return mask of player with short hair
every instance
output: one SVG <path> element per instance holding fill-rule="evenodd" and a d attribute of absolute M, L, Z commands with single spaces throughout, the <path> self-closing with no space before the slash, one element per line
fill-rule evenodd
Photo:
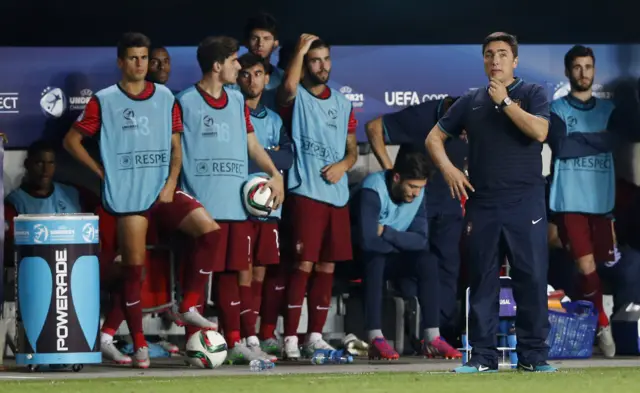
<path fill-rule="evenodd" d="M 424 202 L 425 188 L 435 169 L 428 157 L 421 151 L 399 155 L 392 169 L 372 173 L 365 178 L 350 205 L 355 228 L 355 245 L 361 251 L 364 268 L 365 316 L 365 326 L 371 343 L 369 358 L 398 359 L 399 355 L 385 339 L 382 332 L 382 296 L 385 279 L 415 278 L 417 283 L 417 295 L 421 311 L 425 355 L 436 355 L 448 358 L 462 358 L 461 354 L 440 337 L 439 320 L 439 301 L 438 265 L 428 252 L 428 229 L 427 208 Z"/>
<path fill-rule="evenodd" d="M 150 57 L 149 64 L 149 70 L 147 76 L 148 81 L 164 85 L 168 83 L 171 71 L 171 57 L 167 49 L 163 46 L 157 46 L 150 49 L 149 56 Z"/>
<path fill-rule="evenodd" d="M 428 250 L 431 256 L 439 264 L 438 274 L 440 310 L 440 327 L 445 340 L 456 340 L 458 335 L 457 326 L 459 319 L 457 313 L 458 284 L 461 261 L 459 249 L 460 236 L 462 232 L 463 214 L 460 201 L 451 198 L 448 185 L 438 170 L 427 184 L 425 199 L 429 224 L 429 243 Z M 366 133 L 374 154 L 383 169 L 390 170 L 393 166 L 385 144 L 401 145 L 398 154 L 398 158 L 412 151 L 420 151 L 427 155 L 424 145 L 426 135 L 459 97 L 447 97 L 441 100 L 426 101 L 418 105 L 408 107 L 396 112 L 386 114 L 367 123 Z M 468 151 L 467 137 L 462 135 L 458 138 L 450 138 L 445 144 L 447 155 L 458 169 L 463 170 Z"/>
<path fill-rule="evenodd" d="M 554 215 L 554 221 L 558 226 L 560 240 L 576 262 L 580 274 L 579 287 L 583 297 L 593 303 L 598 311 L 598 343 L 606 358 L 615 356 L 616 348 L 608 318 L 603 306 L 602 287 L 597 267 L 605 264 L 615 264 L 621 259 L 615 240 L 612 214 L 615 204 L 615 172 L 612 152 L 616 144 L 627 138 L 623 133 L 630 120 L 611 101 L 594 97 L 592 90 L 595 74 L 595 56 L 592 49 L 581 45 L 576 45 L 567 52 L 564 59 L 565 71 L 571 86 L 570 94 L 551 102 L 551 124 L 548 138 L 553 156 L 553 177 L 550 190 L 550 208 Z"/>
<path fill-rule="evenodd" d="M 278 315 L 278 308 L 268 304 L 261 308 L 264 292 L 264 302 L 280 305 L 283 299 L 281 295 L 284 291 L 262 290 L 267 268 L 279 264 L 280 259 L 279 240 L 279 223 L 281 216 L 281 209 L 272 211 L 266 219 L 249 218 L 253 223 L 255 230 L 254 237 L 258 242 L 254 243 L 253 256 L 253 268 L 251 282 L 253 297 L 252 315 L 242 314 L 248 320 L 242 324 L 251 332 L 246 341 L 256 341 L 255 328 L 258 314 L 261 314 L 261 328 L 263 340 L 260 344 L 263 351 L 275 355 L 279 354 L 279 346 L 277 341 L 272 337 Z M 247 53 L 238 59 L 241 66 L 237 82 L 242 92 L 251 113 L 251 120 L 256 136 L 271 158 L 279 172 L 287 171 L 293 163 L 293 154 L 292 145 L 282 121 L 279 115 L 261 103 L 261 97 L 271 77 L 266 70 L 269 66 L 265 59 L 251 53 Z M 264 176 L 252 160 L 248 173 Z M 240 276 L 242 287 L 243 271 Z"/>
<path fill-rule="evenodd" d="M 273 52 L 279 47 L 278 28 L 276 19 L 270 14 L 262 12 L 249 18 L 244 27 L 244 44 L 250 52 L 266 60 L 265 69 L 269 76 L 269 80 L 265 87 L 262 97 L 262 104 L 271 109 L 276 109 L 276 92 L 284 77 L 284 71 L 280 68 L 270 63 Z"/>
<path fill-rule="evenodd" d="M 309 277 L 314 272 L 308 295 L 309 325 L 304 351 L 310 355 L 314 350 L 332 348 L 322 337 L 322 331 L 330 306 L 335 262 L 352 260 L 352 252 L 349 213 L 348 207 L 349 191 L 346 173 L 357 161 L 356 121 L 354 117 L 351 103 L 339 92 L 327 86 L 331 69 L 330 46 L 315 35 L 303 34 L 288 65 L 283 82 L 278 92 L 278 102 L 281 107 L 281 115 L 285 124 L 290 124 L 292 139 L 296 148 L 296 155 L 292 169 L 288 173 L 288 187 L 289 195 L 284 211 L 287 230 L 288 251 L 293 253 L 295 265 L 287 285 L 287 309 L 285 317 L 284 357 L 296 359 L 300 357 L 297 332 Z"/>
<path fill-rule="evenodd" d="M 159 224 L 169 230 L 179 230 L 193 238 L 193 259 L 185 277 L 184 296 L 179 308 L 180 318 L 184 323 L 202 328 L 217 328 L 214 324 L 200 315 L 195 308 L 209 276 L 199 272 L 210 270 L 211 263 L 210 250 L 215 247 L 219 227 L 198 201 L 176 186 L 182 162 L 180 136 L 183 130 L 180 106 L 168 88 L 144 80 L 148 70 L 149 39 L 141 33 L 125 33 L 117 45 L 118 64 L 123 78 L 117 83 L 98 92 L 91 98 L 84 111 L 65 136 L 64 145 L 71 155 L 95 173 L 103 182 L 102 202 L 108 212 L 118 216 L 117 230 L 124 268 L 123 299 L 127 323 L 133 339 L 134 349 L 133 366 L 147 369 L 150 364 L 148 348 L 142 329 L 141 287 L 142 271 L 145 261 L 148 217 L 155 216 Z M 82 145 L 84 136 L 99 136 L 101 163 L 96 162 Z"/>
<path fill-rule="evenodd" d="M 223 272 L 219 276 L 217 305 L 220 311 L 223 329 L 229 350 L 227 359 L 233 363 L 265 358 L 274 359 L 261 351 L 255 332 L 251 278 L 252 256 L 256 242 L 261 246 L 261 239 L 277 248 L 268 249 L 272 255 L 278 248 L 274 237 L 264 239 L 256 238 L 256 233 L 253 221 L 249 221 L 242 200 L 242 187 L 248 176 L 249 158 L 271 178 L 264 186 L 272 191 L 267 204 L 273 202 L 273 209 L 278 209 L 284 198 L 284 186 L 282 176 L 256 137 L 250 118 L 250 112 L 241 93 L 223 86 L 237 81 L 239 69 L 237 41 L 229 36 L 206 37 L 198 46 L 197 59 L 202 72 L 202 78 L 197 84 L 179 93 L 178 98 L 182 109 L 185 129 L 183 136 L 183 147 L 184 157 L 181 184 L 183 188 L 197 197 L 220 225 L 221 240 L 214 252 L 213 272 Z M 241 339 L 253 338 L 245 343 Z M 252 320 L 253 327 L 247 325 Z M 270 254 L 267 259 L 275 257 Z"/>
<path fill-rule="evenodd" d="M 547 363 L 548 346 L 545 342 L 549 331 L 547 300 L 547 275 L 548 267 L 547 228 L 544 179 L 542 175 L 542 143 L 547 137 L 549 126 L 549 106 L 544 88 L 513 76 L 518 63 L 518 44 L 514 35 L 498 32 L 485 37 L 482 47 L 485 72 L 490 82 L 487 87 L 470 91 L 459 99 L 431 131 L 426 139 L 426 146 L 450 187 L 452 197 L 471 196 L 466 203 L 466 239 L 469 255 L 470 303 L 469 316 L 469 336 L 473 355 L 467 364 L 455 369 L 459 373 L 491 372 L 498 371 L 497 333 L 500 284 L 499 277 L 501 261 L 507 256 L 511 265 L 512 286 L 518 309 L 516 320 L 517 350 L 520 369 L 527 371 L 552 372 L 557 370 Z M 462 130 L 466 131 L 470 149 L 469 162 L 469 179 L 448 159 L 444 145 L 447 138 L 459 136 Z M 473 191 L 468 196 L 466 189 Z"/>

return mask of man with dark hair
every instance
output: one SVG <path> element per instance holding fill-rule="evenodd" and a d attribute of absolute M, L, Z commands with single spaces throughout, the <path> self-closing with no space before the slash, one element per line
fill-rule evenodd
<path fill-rule="evenodd" d="M 381 315 L 383 286 L 385 278 L 416 277 L 418 286 L 418 298 L 424 323 L 423 337 L 427 346 L 434 348 L 439 355 L 452 354 L 457 351 L 449 346 L 440 336 L 439 330 L 438 275 L 438 265 L 428 257 L 428 226 L 426 208 L 423 199 L 427 182 L 434 169 L 433 165 L 423 152 L 411 152 L 398 157 L 393 168 L 370 174 L 364 179 L 351 204 L 352 218 L 354 225 L 354 245 L 360 251 L 364 270 L 365 314 L 365 328 L 368 332 L 370 342 L 369 357 L 394 360 L 399 358 L 398 354 L 385 339 L 381 331 L 382 321 Z"/>
<path fill-rule="evenodd" d="M 448 186 L 441 173 L 437 172 L 427 184 L 425 199 L 429 224 L 429 244 L 428 249 L 431 259 L 439 265 L 440 305 L 440 326 L 444 337 L 448 340 L 454 340 L 458 337 L 457 324 L 458 320 L 457 307 L 458 280 L 461 262 L 459 248 L 463 217 L 462 207 L 459 200 L 451 198 Z M 426 101 L 418 105 L 408 107 L 396 112 L 386 114 L 371 121 L 366 126 L 366 133 L 374 154 L 383 169 L 389 170 L 393 167 L 385 144 L 401 145 L 398 157 L 412 150 L 421 151 L 427 155 L 424 144 L 427 134 L 458 98 L 454 97 L 447 97 L 441 100 Z M 462 134 L 460 137 L 447 140 L 445 147 L 447 154 L 458 169 L 463 170 L 468 151 L 468 145 L 465 138 Z M 455 353 L 441 354 L 447 357 L 455 357 Z"/>
<path fill-rule="evenodd" d="M 165 85 L 169 80 L 171 69 L 171 58 L 166 48 L 162 46 L 154 47 L 150 50 L 149 71 L 147 75 L 147 80 L 151 82 Z"/>
<path fill-rule="evenodd" d="M 133 339 L 134 349 L 133 366 L 148 369 L 150 363 L 147 343 L 142 332 L 141 281 L 146 255 L 146 239 L 149 217 L 155 216 L 160 225 L 170 231 L 181 230 L 194 240 L 192 262 L 186 271 L 183 301 L 180 305 L 180 319 L 186 324 L 206 328 L 217 327 L 197 312 L 196 303 L 209 278 L 199 273 L 210 268 L 210 251 L 215 245 L 217 225 L 198 201 L 177 187 L 182 161 L 182 150 L 180 136 L 183 130 L 181 110 L 173 94 L 164 86 L 145 81 L 148 68 L 149 39 L 140 33 L 126 33 L 118 44 L 118 65 L 123 76 L 119 82 L 96 93 L 90 100 L 84 110 L 65 137 L 64 146 L 71 155 L 95 173 L 103 182 L 102 204 L 109 213 L 118 216 L 117 230 L 122 257 L 124 277 L 122 297 L 127 323 Z M 101 163 L 96 162 L 88 153 L 82 143 L 84 136 L 99 136 Z"/>
<path fill-rule="evenodd" d="M 283 121 L 291 131 L 292 139 L 297 149 L 293 166 L 288 173 L 288 192 L 287 205 L 284 209 L 287 234 L 287 252 L 291 253 L 295 264 L 287 285 L 287 307 L 285 319 L 284 357 L 297 359 L 300 355 L 297 332 L 309 277 L 314 273 L 308 294 L 309 316 L 308 334 L 304 348 L 306 354 L 311 354 L 317 349 L 333 349 L 322 337 L 322 330 L 325 323 L 330 305 L 335 262 L 352 260 L 352 251 L 348 205 L 349 191 L 346 173 L 357 161 L 356 121 L 354 117 L 351 103 L 339 92 L 327 86 L 331 69 L 330 47 L 316 36 L 303 33 L 288 65 L 283 82 L 278 91 L 278 100 Z"/>
<path fill-rule="evenodd" d="M 619 263 L 620 256 L 615 239 L 612 214 L 615 204 L 615 173 L 612 153 L 616 145 L 628 139 L 624 133 L 631 123 L 631 117 L 622 115 L 620 108 L 615 108 L 612 101 L 593 97 L 592 87 L 595 76 L 595 57 L 592 49 L 581 45 L 576 45 L 567 52 L 564 59 L 565 73 L 571 85 L 570 94 L 551 102 L 551 122 L 548 140 L 553 156 L 553 175 L 549 199 L 554 221 L 558 227 L 559 238 L 575 262 L 580 273 L 579 290 L 585 300 L 591 301 L 598 311 L 598 343 L 605 357 L 614 357 L 616 349 L 608 318 L 603 306 L 602 287 L 599 272 L 605 273 L 605 267 Z"/>
<path fill-rule="evenodd" d="M 514 296 L 519 309 L 516 318 L 517 351 L 520 369 L 527 371 L 552 372 L 557 370 L 547 363 L 548 351 L 546 340 L 549 330 L 547 299 L 547 273 L 548 269 L 547 228 L 544 179 L 542 175 L 542 143 L 547 137 L 549 126 L 549 106 L 544 89 L 539 85 L 527 83 L 513 74 L 518 64 L 516 37 L 506 33 L 492 33 L 483 42 L 484 69 L 489 81 L 488 87 L 468 92 L 457 101 L 431 131 L 426 139 L 427 149 L 449 185 L 452 197 L 468 197 L 466 189 L 473 191 L 466 205 L 466 239 L 469 255 L 470 302 L 469 317 L 469 338 L 473 349 L 471 358 L 467 364 L 455 369 L 459 373 L 492 372 L 498 371 L 497 333 L 500 283 L 499 278 L 501 261 L 507 256 L 510 263 Z M 445 142 L 450 137 L 458 137 L 465 129 L 470 147 L 469 164 L 469 178 L 446 157 Z"/>
<path fill-rule="evenodd" d="M 268 286 L 262 290 L 268 268 L 277 269 L 280 261 L 279 238 L 279 223 L 281 216 L 281 208 L 272 211 L 267 218 L 249 218 L 254 230 L 252 238 L 258 240 L 253 243 L 251 249 L 253 264 L 252 270 L 240 272 L 241 294 L 245 286 L 250 286 L 253 300 L 251 312 L 242 313 L 242 324 L 246 331 L 247 344 L 253 349 L 259 344 L 264 352 L 279 356 L 280 348 L 274 334 L 278 315 L 283 298 L 283 290 L 277 291 L 275 286 Z M 238 59 L 241 66 L 237 81 L 251 114 L 251 121 L 257 138 L 280 172 L 288 170 L 293 162 L 293 148 L 282 121 L 277 113 L 265 107 L 261 102 L 262 95 L 270 77 L 264 68 L 269 66 L 262 57 L 247 52 Z M 249 176 L 266 176 L 252 160 L 249 165 Z M 255 329 L 258 314 L 260 314 L 261 338 L 262 342 L 258 341 Z M 250 291 L 245 289 L 248 296 Z"/>
<path fill-rule="evenodd" d="M 249 221 L 242 199 L 242 188 L 248 177 L 249 158 L 270 178 L 264 187 L 272 191 L 267 205 L 273 202 L 272 208 L 276 211 L 284 199 L 283 177 L 261 144 L 254 131 L 248 107 L 241 93 L 223 86 L 236 82 L 240 68 L 237 55 L 238 43 L 232 37 L 206 37 L 198 47 L 197 57 L 202 73 L 202 78 L 198 83 L 178 94 L 178 100 L 183 111 L 185 131 L 183 135 L 183 169 L 181 179 L 181 186 L 201 201 L 208 211 L 219 223 L 221 229 L 217 246 L 211 249 L 213 262 L 209 269 L 200 273 L 223 272 L 218 277 L 217 300 L 226 341 L 229 348 L 227 359 L 232 363 L 247 362 L 256 359 L 274 359 L 262 352 L 255 336 L 255 321 L 252 317 L 254 304 L 251 285 L 251 277 L 253 246 L 258 243 L 253 221 Z M 199 297 L 198 304 L 204 304 L 204 299 Z M 189 336 L 196 331 L 187 331 Z"/>

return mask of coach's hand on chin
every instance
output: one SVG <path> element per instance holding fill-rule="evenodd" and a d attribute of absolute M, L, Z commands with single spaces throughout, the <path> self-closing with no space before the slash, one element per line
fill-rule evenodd
<path fill-rule="evenodd" d="M 263 190 L 266 188 L 270 189 L 271 193 L 266 205 L 269 206 L 270 203 L 272 203 L 272 210 L 278 209 L 282 204 L 284 200 L 284 184 L 283 177 L 279 172 L 270 178 L 263 188 Z"/>

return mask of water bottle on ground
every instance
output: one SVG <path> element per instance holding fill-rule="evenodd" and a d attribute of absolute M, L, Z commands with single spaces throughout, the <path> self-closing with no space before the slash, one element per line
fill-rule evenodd
<path fill-rule="evenodd" d="M 342 350 L 324 350 L 320 349 L 315 351 L 311 359 L 311 363 L 315 365 L 328 364 L 348 364 L 353 362 L 353 356 L 349 354 Z"/>
<path fill-rule="evenodd" d="M 266 370 L 272 369 L 276 366 L 275 365 L 274 363 L 268 360 L 254 359 L 249 363 L 249 367 L 252 372 L 258 372 Z"/>

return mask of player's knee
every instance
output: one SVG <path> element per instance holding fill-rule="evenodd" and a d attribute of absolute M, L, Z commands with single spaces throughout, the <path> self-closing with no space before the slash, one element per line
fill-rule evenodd
<path fill-rule="evenodd" d="M 578 268 L 581 274 L 585 275 L 593 273 L 596 269 L 595 259 L 593 254 L 591 254 L 578 258 L 577 263 Z"/>
<path fill-rule="evenodd" d="M 296 269 L 302 271 L 309 273 L 313 270 L 313 262 L 305 261 L 301 261 L 303 262 L 298 262 L 296 265 Z"/>
<path fill-rule="evenodd" d="M 252 280 L 255 282 L 263 282 L 266 274 L 266 267 L 264 266 L 254 266 L 253 269 Z"/>
<path fill-rule="evenodd" d="M 240 286 L 247 286 L 251 285 L 252 277 L 252 269 L 250 265 L 247 270 L 245 270 L 238 272 L 238 282 Z"/>
<path fill-rule="evenodd" d="M 332 262 L 320 262 L 315 265 L 315 271 L 317 272 L 330 273 L 328 274 L 334 273 L 335 268 L 335 264 Z"/>
<path fill-rule="evenodd" d="M 217 245 L 217 240 L 219 236 L 219 234 L 217 230 L 213 230 L 205 232 L 198 237 L 198 241 L 199 245 L 207 248 L 208 249 L 215 249 Z"/>

